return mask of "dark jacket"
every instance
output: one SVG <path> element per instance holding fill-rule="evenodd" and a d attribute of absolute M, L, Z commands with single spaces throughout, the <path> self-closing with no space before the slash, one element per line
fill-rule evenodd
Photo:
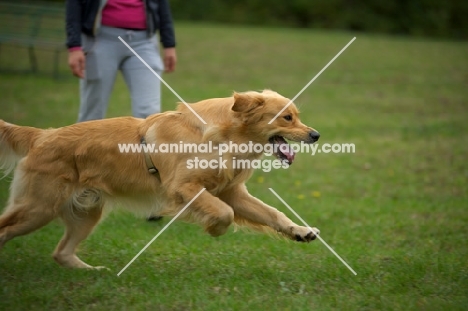
<path fill-rule="evenodd" d="M 81 46 L 81 33 L 92 36 L 95 36 L 100 26 L 100 17 L 102 9 L 107 1 L 105 0 L 66 0 L 66 25 L 67 41 L 66 43 L 68 48 Z M 159 29 L 160 40 L 164 48 L 168 48 L 175 47 L 175 37 L 173 23 L 168 0 L 142 0 L 145 2 L 146 14 L 147 30 L 149 38 Z"/>

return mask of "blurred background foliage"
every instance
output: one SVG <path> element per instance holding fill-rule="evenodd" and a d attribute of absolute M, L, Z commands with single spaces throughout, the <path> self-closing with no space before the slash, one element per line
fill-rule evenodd
<path fill-rule="evenodd" d="M 309 28 L 350 30 L 368 32 L 422 36 L 441 37 L 457 39 L 468 39 L 468 0 L 335 0 L 189 0 L 169 0 L 175 20 L 215 22 L 220 23 L 266 26 Z M 64 3 L 64 0 L 49 0 L 49 2 Z"/>
<path fill-rule="evenodd" d="M 331 29 L 337 29 L 372 32 L 455 38 L 462 39 L 468 38 L 468 1 L 463 0 L 361 0 L 237 0 L 169 0 L 176 20 L 205 21 L 252 25 Z"/>

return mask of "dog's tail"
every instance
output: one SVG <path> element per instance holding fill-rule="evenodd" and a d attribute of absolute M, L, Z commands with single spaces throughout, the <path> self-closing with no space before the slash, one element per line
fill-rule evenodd
<path fill-rule="evenodd" d="M 42 130 L 36 128 L 19 126 L 8 123 L 0 119 L 0 170 L 4 171 L 6 175 L 13 170 L 17 162 L 28 154 L 29 150 L 39 135 Z"/>

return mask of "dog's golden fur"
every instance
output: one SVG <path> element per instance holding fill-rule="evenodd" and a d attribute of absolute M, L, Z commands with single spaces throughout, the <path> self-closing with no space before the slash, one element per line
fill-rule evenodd
<path fill-rule="evenodd" d="M 251 196 L 247 191 L 245 183 L 252 174 L 252 169 L 236 169 L 230 165 L 225 169 L 187 169 L 187 161 L 197 156 L 201 159 L 219 159 L 217 152 L 196 154 L 182 153 L 151 153 L 150 158 L 159 171 L 159 176 L 148 173 L 144 153 L 121 153 L 117 144 L 139 144 L 143 136 L 148 144 L 177 143 L 206 143 L 210 141 L 215 145 L 231 141 L 238 144 L 251 142 L 265 145 L 274 138 L 283 137 L 290 140 L 312 143 L 318 139 L 318 133 L 300 122 L 295 104 L 290 104 L 272 124 L 267 124 L 290 100 L 272 91 L 266 90 L 262 92 L 234 93 L 233 97 L 209 99 L 190 105 L 208 124 L 204 124 L 184 105 L 179 105 L 177 111 L 156 114 L 144 119 L 125 117 L 86 122 L 56 129 L 41 129 L 13 125 L 0 120 L 0 167 L 7 171 L 15 167 L 8 205 L 0 219 L 0 248 L 9 240 L 17 236 L 27 234 L 45 225 L 55 218 L 60 217 L 67 228 L 52 257 L 60 264 L 67 267 L 93 268 L 76 257 L 75 251 L 78 244 L 88 236 L 101 217 L 104 206 L 118 200 L 130 210 L 144 210 L 163 215 L 176 215 L 202 188 L 206 188 L 179 218 L 200 223 L 206 231 L 214 237 L 224 234 L 232 222 L 258 229 L 271 229 L 294 240 L 309 241 L 315 239 L 315 234 L 308 228 L 297 225 L 276 209 Z M 231 153 L 222 155 L 224 159 L 260 159 L 261 153 Z"/>

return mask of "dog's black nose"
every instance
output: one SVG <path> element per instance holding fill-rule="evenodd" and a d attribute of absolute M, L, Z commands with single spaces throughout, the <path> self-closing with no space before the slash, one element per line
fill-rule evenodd
<path fill-rule="evenodd" d="M 314 142 L 318 141 L 319 137 L 320 139 L 320 135 L 319 133 L 315 131 L 311 131 L 310 133 L 309 131 L 309 136 L 312 142 Z"/>

